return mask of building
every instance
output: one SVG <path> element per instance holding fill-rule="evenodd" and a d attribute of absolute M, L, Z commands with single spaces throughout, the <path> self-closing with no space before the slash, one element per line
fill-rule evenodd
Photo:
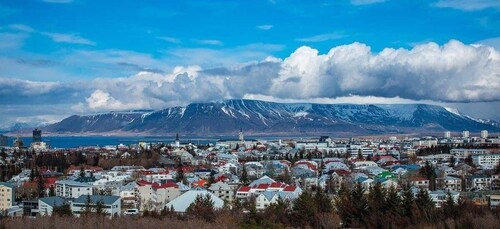
<path fill-rule="evenodd" d="M 220 209 L 224 207 L 224 200 L 221 199 L 210 192 L 206 190 L 202 189 L 194 189 L 188 191 L 166 204 L 167 209 L 171 209 L 175 212 L 181 213 L 185 213 L 190 205 L 195 202 L 196 198 L 200 196 L 204 197 L 208 195 L 211 199 L 213 203 L 214 209 Z"/>
<path fill-rule="evenodd" d="M 162 209 L 165 204 L 176 198 L 181 195 L 181 191 L 178 184 L 171 181 L 161 184 L 142 180 L 137 182 L 136 193 L 136 198 L 140 204 L 139 203 L 140 210 L 151 210 L 155 209 L 158 210 Z"/>
<path fill-rule="evenodd" d="M 212 184 L 208 189 L 209 191 L 218 197 L 230 203 L 233 201 L 235 195 L 234 188 L 227 184 L 223 182 L 219 181 L 219 182 Z"/>
<path fill-rule="evenodd" d="M 486 169 L 491 169 L 496 167 L 494 166 L 497 166 L 500 160 L 500 154 L 491 154 L 487 155 L 476 155 L 472 156 L 473 162 L 476 165 Z"/>
<path fill-rule="evenodd" d="M 478 191 L 485 190 L 491 190 L 492 180 L 492 178 L 487 176 L 473 176 L 468 178 L 468 186 L 470 190 Z"/>
<path fill-rule="evenodd" d="M 6 182 L 0 182 L 0 210 L 4 211 L 12 207 L 15 200 L 15 187 L 16 187 L 14 183 Z"/>
<path fill-rule="evenodd" d="M 56 181 L 56 196 L 58 196 L 66 198 L 78 198 L 83 195 L 92 195 L 93 193 L 93 186 L 89 184 L 85 183 L 78 182 L 70 180 L 60 180 Z"/>
<path fill-rule="evenodd" d="M 500 194 L 494 194 L 489 196 L 489 205 L 491 209 L 499 209 L 500 207 Z"/>
<path fill-rule="evenodd" d="M 481 138 L 486 139 L 488 138 L 488 131 L 486 130 L 482 130 L 480 134 Z"/>
<path fill-rule="evenodd" d="M 470 136 L 470 135 L 469 131 L 463 131 L 462 133 L 462 137 L 465 138 L 469 138 Z"/>
<path fill-rule="evenodd" d="M 448 193 L 450 194 L 452 198 L 455 203 L 458 203 L 459 195 L 461 193 L 454 191 L 449 191 L 438 190 L 430 192 L 429 191 L 429 195 L 432 201 L 434 202 L 435 206 L 435 207 L 439 208 L 443 206 L 447 200 L 447 197 Z"/>
<path fill-rule="evenodd" d="M 457 149 L 452 149 L 450 150 L 450 154 L 455 156 L 456 158 L 463 159 L 469 157 L 467 156 L 481 155 L 490 154 L 491 152 L 490 150 L 486 149 L 465 149 L 459 148 Z"/>
<path fill-rule="evenodd" d="M 451 132 L 449 131 L 445 131 L 444 134 L 444 138 L 451 138 Z"/>
<path fill-rule="evenodd" d="M 32 133 L 33 139 L 32 141 L 33 143 L 42 142 L 42 131 L 38 129 L 34 129 Z"/>
<path fill-rule="evenodd" d="M 65 204 L 68 204 L 64 198 L 58 196 L 54 196 L 52 197 L 47 197 L 38 199 L 38 214 L 41 216 L 51 216 L 53 212 L 55 207 L 59 207 Z"/>
<path fill-rule="evenodd" d="M 115 216 L 119 216 L 121 213 L 121 198 L 118 196 L 114 196 L 92 195 L 82 195 L 73 201 L 71 205 L 71 209 L 74 216 L 79 216 L 83 213 L 88 209 L 92 212 L 96 212 L 96 207 L 97 209 L 99 203 L 102 204 L 103 213 L 107 216 L 111 217 Z"/>
<path fill-rule="evenodd" d="M 421 189 L 429 189 L 430 180 L 420 177 L 416 177 L 411 179 L 410 184 L 415 187 Z"/>

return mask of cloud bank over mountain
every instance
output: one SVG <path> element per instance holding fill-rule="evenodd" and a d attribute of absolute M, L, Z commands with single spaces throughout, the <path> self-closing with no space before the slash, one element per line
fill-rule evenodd
<path fill-rule="evenodd" d="M 377 53 L 373 53 L 368 45 L 361 43 L 355 43 L 334 47 L 324 54 L 309 46 L 301 46 L 284 59 L 269 57 L 263 60 L 210 68 L 203 68 L 197 65 L 176 67 L 169 73 L 142 71 L 129 77 L 113 78 L 98 78 L 81 82 L 42 82 L 0 78 L 0 95 L 2 104 L 32 104 L 57 103 L 66 104 L 75 112 L 79 113 L 139 109 L 157 109 L 196 102 L 203 102 L 235 98 L 265 98 L 269 100 L 287 100 L 312 101 L 320 99 L 333 100 L 340 98 L 360 98 L 367 97 L 386 98 L 389 102 L 395 98 L 399 101 L 429 101 L 439 103 L 480 103 L 485 102 L 497 104 L 500 99 L 500 52 L 493 47 L 476 44 L 465 44 L 455 39 L 441 45 L 431 42 L 415 46 L 411 49 L 400 49 L 386 48 Z"/>

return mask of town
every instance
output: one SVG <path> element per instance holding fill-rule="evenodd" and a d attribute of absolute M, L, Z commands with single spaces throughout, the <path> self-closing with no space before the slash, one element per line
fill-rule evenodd
<path fill-rule="evenodd" d="M 75 217 L 90 214 L 100 214 L 110 218 L 117 217 L 135 217 L 165 214 L 188 215 L 194 212 L 199 216 L 205 217 L 207 202 L 212 213 L 224 209 L 236 210 L 242 214 L 261 212 L 284 205 L 288 209 L 298 209 L 306 198 L 322 198 L 324 212 L 336 211 L 343 225 L 355 225 L 356 217 L 344 212 L 343 200 L 362 201 L 364 197 L 369 203 L 372 194 L 382 199 L 391 193 L 404 199 L 405 191 L 416 201 L 428 200 L 428 210 L 449 208 L 444 213 L 464 203 L 495 211 L 500 208 L 500 137 L 489 137 L 488 131 L 481 131 L 477 137 L 466 131 L 459 133 L 444 132 L 442 136 L 333 139 L 325 135 L 315 138 L 265 140 L 247 139 L 241 129 L 237 138 L 220 140 L 213 144 L 196 144 L 184 140 L 177 134 L 175 142 L 163 143 L 139 142 L 135 144 L 98 147 L 83 147 L 68 149 L 51 149 L 43 140 L 41 130 L 34 129 L 32 144 L 24 147 L 21 140 L 17 139 L 12 147 L 2 146 L 0 172 L 0 209 L 4 217 L 39 217 L 55 215 L 69 215 Z M 208 216 L 209 222 L 213 216 Z"/>

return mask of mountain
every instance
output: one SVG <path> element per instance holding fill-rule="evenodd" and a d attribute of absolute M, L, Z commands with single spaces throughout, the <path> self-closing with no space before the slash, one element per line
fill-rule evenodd
<path fill-rule="evenodd" d="M 157 111 L 112 112 L 103 114 L 80 116 L 74 115 L 54 124 L 44 127 L 44 132 L 73 134 L 125 133 L 132 134 L 172 134 L 179 133 L 196 136 L 236 134 L 241 127 L 246 133 L 257 134 L 272 134 L 291 135 L 328 133 L 334 135 L 340 135 L 347 134 L 351 135 L 397 133 L 421 133 L 438 132 L 446 130 L 453 131 L 460 131 L 464 130 L 475 131 L 486 130 L 498 132 L 500 128 L 497 123 L 491 123 L 481 122 L 450 109 L 435 105 L 417 104 L 365 105 L 351 104 L 279 103 L 239 99 L 205 103 L 192 103 L 185 107 L 173 107 Z"/>

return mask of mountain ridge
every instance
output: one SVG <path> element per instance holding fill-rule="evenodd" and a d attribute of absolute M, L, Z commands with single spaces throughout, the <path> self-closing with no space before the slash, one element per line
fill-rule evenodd
<path fill-rule="evenodd" d="M 180 106 L 167 108 L 155 111 L 133 112 L 113 112 L 91 115 L 73 115 L 59 122 L 44 127 L 44 132 L 57 133 L 102 133 L 111 132 L 153 134 L 169 134 L 180 133 L 192 135 L 235 134 L 241 127 L 246 133 L 261 134 L 284 133 L 294 134 L 335 133 L 342 133 L 355 135 L 395 133 L 393 134 L 436 132 L 448 130 L 457 131 L 467 130 L 472 131 L 486 130 L 498 132 L 500 128 L 494 123 L 483 123 L 469 117 L 456 112 L 451 112 L 446 108 L 438 105 L 418 104 L 359 104 L 281 103 L 242 99 L 231 99 L 222 101 L 199 103 L 191 103 L 184 107 Z"/>

